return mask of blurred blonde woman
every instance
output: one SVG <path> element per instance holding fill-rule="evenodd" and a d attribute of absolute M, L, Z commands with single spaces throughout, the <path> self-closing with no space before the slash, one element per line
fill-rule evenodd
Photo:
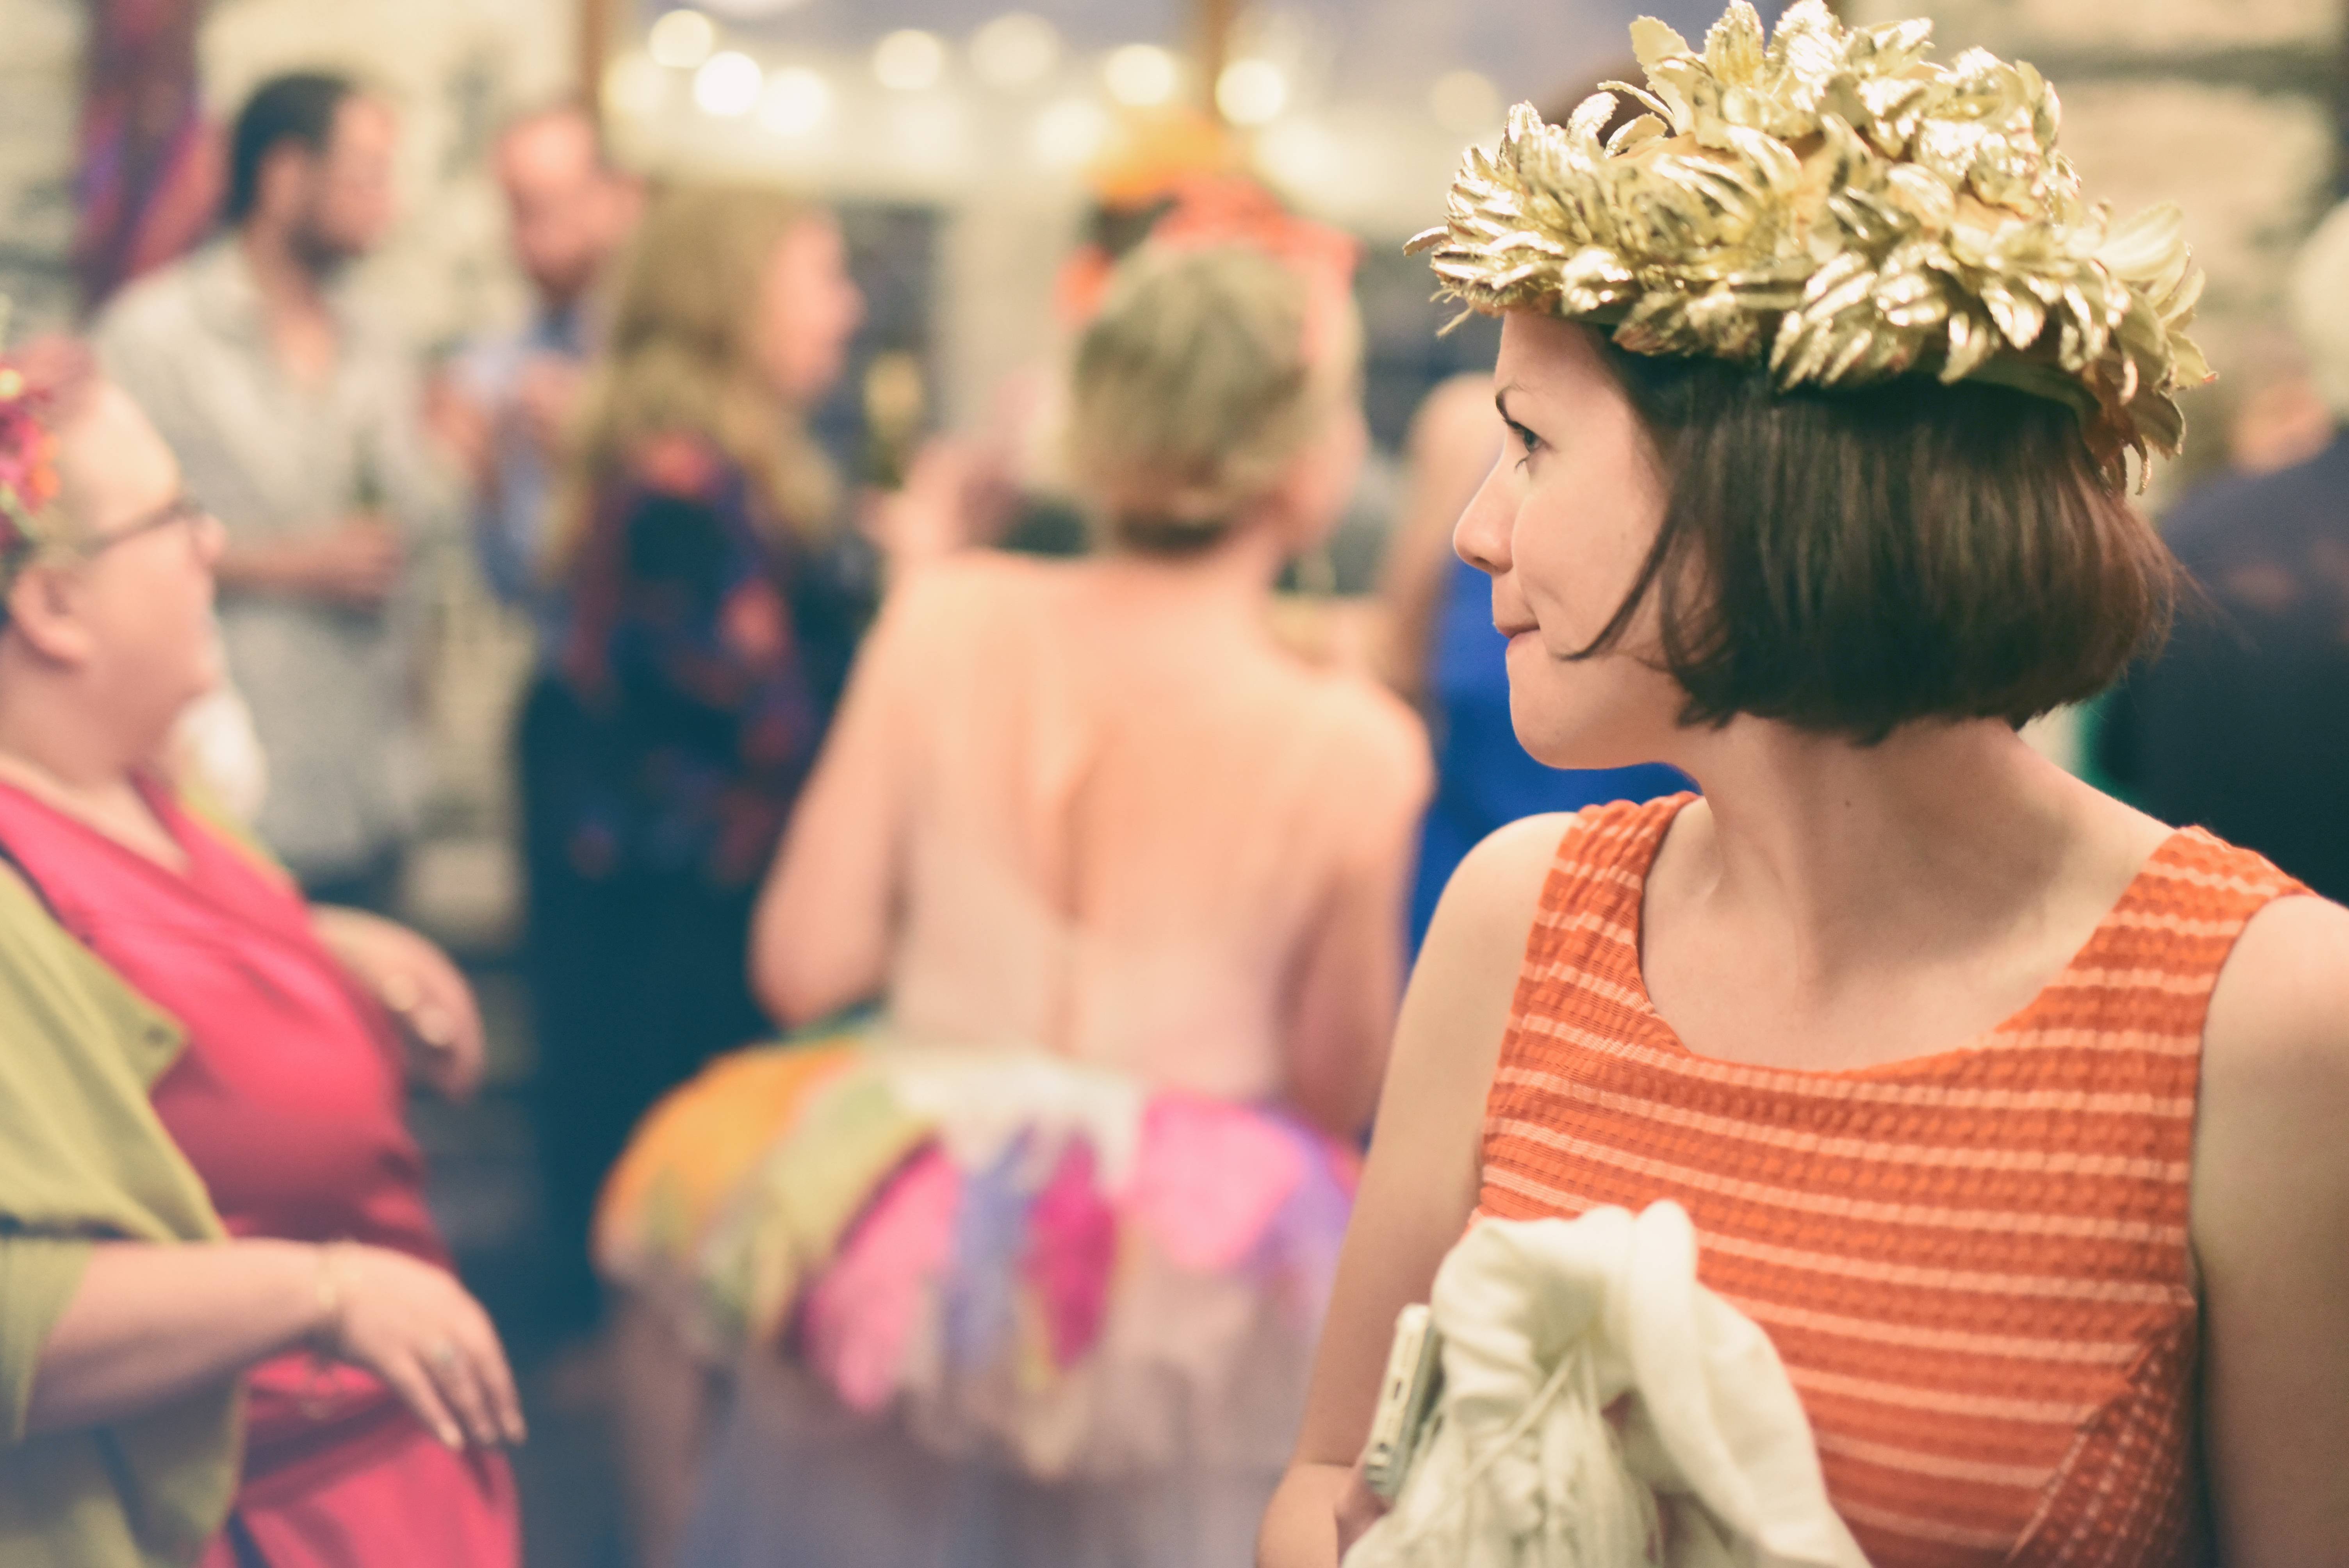
<path fill-rule="evenodd" d="M 1154 1567 L 1243 1562 L 1302 1399 L 1304 1369 L 1400 984 L 1402 894 L 1429 765 L 1417 721 L 1368 680 L 1303 665 L 1266 629 L 1275 573 L 1333 523 L 1362 457 L 1358 337 L 1342 273 L 1227 246 L 1144 251 L 1123 266 L 1074 360 L 1071 453 L 1108 547 L 1092 560 L 1053 563 L 974 552 L 934 566 L 893 591 L 762 897 L 751 958 L 756 988 L 777 1017 L 802 1024 L 879 997 L 886 1022 L 849 1046 L 754 1052 L 719 1065 L 655 1115 L 616 1178 L 599 1239 L 609 1266 L 687 1310 L 668 1320 L 738 1363 L 734 1411 L 707 1462 L 681 1561 L 698 1565 L 1005 1563 Z"/>
<path fill-rule="evenodd" d="M 837 225 L 825 211 L 761 188 L 712 186 L 675 189 L 654 205 L 621 272 L 605 351 L 585 397 L 546 565 L 567 596 L 568 641 L 523 722 L 533 995 L 543 1057 L 542 1119 L 558 1256 L 547 1294 L 558 1310 L 593 1305 L 585 1238 L 593 1192 L 636 1116 L 714 1053 L 758 1037 L 765 1026 L 745 985 L 746 941 L 754 891 L 821 740 L 869 608 L 864 553 L 838 521 L 833 475 L 803 430 L 803 414 L 837 379 L 863 310 Z"/>

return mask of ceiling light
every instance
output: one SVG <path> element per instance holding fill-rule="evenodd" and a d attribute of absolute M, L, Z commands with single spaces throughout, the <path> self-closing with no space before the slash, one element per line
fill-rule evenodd
<path fill-rule="evenodd" d="M 1090 98 L 1070 98 L 1052 105 L 1038 114 L 1031 129 L 1030 146 L 1039 161 L 1060 170 L 1081 167 L 1098 153 L 1109 138 L 1112 127 L 1107 111 Z"/>
<path fill-rule="evenodd" d="M 816 71 L 802 67 L 781 68 L 769 76 L 757 110 L 761 127 L 780 136 L 793 137 L 803 135 L 820 127 L 830 114 L 833 96 L 829 82 Z"/>
<path fill-rule="evenodd" d="M 1288 84 L 1285 74 L 1271 62 L 1258 58 L 1242 58 L 1228 65 L 1216 80 L 1216 103 L 1226 119 L 1238 126 L 1260 126 L 1277 118 L 1288 100 Z"/>
<path fill-rule="evenodd" d="M 1061 59 L 1061 36 L 1049 21 L 1030 13 L 1013 12 L 988 22 L 974 35 L 969 45 L 972 67 L 981 80 L 992 88 L 1015 92 L 1036 86 L 1049 77 Z"/>
<path fill-rule="evenodd" d="M 1112 97 L 1120 103 L 1135 108 L 1163 105 L 1174 97 L 1180 83 L 1180 67 L 1174 57 L 1164 48 L 1146 44 L 1133 44 L 1112 51 L 1104 65 L 1104 78 Z"/>
<path fill-rule="evenodd" d="M 725 51 L 712 56 L 694 76 L 694 98 L 698 108 L 714 117 L 733 118 L 747 114 L 760 102 L 765 75 L 753 58 L 738 51 Z"/>
<path fill-rule="evenodd" d="M 936 86 L 943 76 L 946 60 L 945 46 L 936 35 L 918 29 L 903 29 L 885 36 L 875 46 L 872 65 L 876 78 L 884 87 L 901 91 L 920 91 Z"/>
<path fill-rule="evenodd" d="M 652 25 L 647 36 L 647 49 L 653 60 L 662 66 L 681 69 L 695 69 L 709 57 L 716 46 L 717 30 L 709 17 L 694 9 L 677 9 L 664 14 Z"/>

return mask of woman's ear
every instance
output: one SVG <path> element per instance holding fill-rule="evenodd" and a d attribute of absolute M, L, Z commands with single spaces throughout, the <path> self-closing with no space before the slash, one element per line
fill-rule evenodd
<path fill-rule="evenodd" d="M 22 569 L 5 593 L 6 625 L 45 662 L 77 667 L 90 659 L 95 644 L 80 614 L 72 576 L 52 565 L 36 561 Z"/>

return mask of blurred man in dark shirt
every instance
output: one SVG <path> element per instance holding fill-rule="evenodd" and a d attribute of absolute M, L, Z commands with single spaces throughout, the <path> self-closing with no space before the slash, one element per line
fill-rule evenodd
<path fill-rule="evenodd" d="M 2323 222 L 2302 253 L 2292 284 L 2293 322 L 2311 361 L 2311 377 L 2336 420 L 2333 437 L 2312 458 L 2270 473 L 2230 476 L 2190 497 L 2173 512 L 2165 532 L 2209 601 L 2186 603 L 2168 650 L 2134 674 L 2109 710 L 2099 745 L 2099 762 L 2144 809 L 2175 824 L 2196 824 L 2261 853 L 2329 898 L 2349 901 L 2349 205 Z"/>

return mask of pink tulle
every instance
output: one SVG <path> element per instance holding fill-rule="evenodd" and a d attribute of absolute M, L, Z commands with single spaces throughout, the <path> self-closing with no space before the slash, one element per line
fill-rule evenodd
<path fill-rule="evenodd" d="M 804 1357 L 850 1408 L 870 1414 L 884 1408 L 894 1393 L 920 1310 L 951 1256 L 962 1179 L 948 1157 L 934 1147 L 916 1156 L 886 1187 L 843 1250 L 809 1293 L 801 1326 Z"/>
<path fill-rule="evenodd" d="M 1054 1367 L 1070 1368 L 1097 1344 L 1105 1317 L 1117 1256 L 1117 1215 L 1096 1184 L 1096 1161 L 1090 1143 L 1081 1140 L 1071 1141 L 1030 1212 L 1029 1246 L 1021 1269 L 1042 1315 Z"/>
<path fill-rule="evenodd" d="M 1274 1122 L 1244 1105 L 1171 1093 L 1154 1099 L 1145 1112 L 1140 1150 L 1127 1206 L 1176 1265 L 1201 1273 L 1218 1274 L 1233 1270 L 1247 1258 L 1305 1172 L 1305 1161 L 1297 1145 Z"/>

